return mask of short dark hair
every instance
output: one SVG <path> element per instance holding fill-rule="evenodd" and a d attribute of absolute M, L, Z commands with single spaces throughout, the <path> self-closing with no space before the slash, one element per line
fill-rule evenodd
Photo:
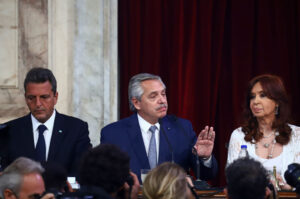
<path fill-rule="evenodd" d="M 85 186 L 94 186 L 103 188 L 109 194 L 118 192 L 118 191 L 124 184 L 126 180 L 129 175 L 129 156 L 124 152 L 120 150 L 117 146 L 110 144 L 101 144 L 94 148 L 89 150 L 82 159 L 81 165 L 79 171 L 79 179 L 80 185 Z"/>
<path fill-rule="evenodd" d="M 49 81 L 52 87 L 52 90 L 54 94 L 56 93 L 57 89 L 57 84 L 56 79 L 52 72 L 49 69 L 40 67 L 37 67 L 33 68 L 29 71 L 28 72 L 24 81 L 24 89 L 26 93 L 26 87 L 28 83 L 43 83 Z"/>
<path fill-rule="evenodd" d="M 239 198 L 248 199 L 263 199 L 265 196 L 267 186 L 269 182 L 268 173 L 261 163 L 250 158 L 241 158 L 243 159 L 238 159 L 231 163 L 226 169 L 225 173 L 226 177 L 228 194 L 229 198 L 234 199 L 241 199 Z"/>

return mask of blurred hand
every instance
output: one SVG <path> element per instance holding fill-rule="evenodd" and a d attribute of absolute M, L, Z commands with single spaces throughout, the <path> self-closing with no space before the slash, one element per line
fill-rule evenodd
<path fill-rule="evenodd" d="M 211 156 L 214 145 L 215 133 L 213 127 L 205 126 L 205 127 L 200 133 L 198 136 L 196 143 L 194 146 L 194 148 L 196 151 L 198 156 L 202 158 L 208 158 Z"/>
<path fill-rule="evenodd" d="M 186 178 L 187 182 L 190 187 L 194 187 L 194 185 L 190 176 L 187 176 Z"/>
<path fill-rule="evenodd" d="M 278 180 L 278 185 L 281 191 L 282 190 L 290 190 L 293 188 L 291 186 L 286 183 L 285 182 L 282 177 L 278 172 L 276 175 L 277 182 Z"/>
<path fill-rule="evenodd" d="M 132 199 L 136 199 L 138 198 L 138 194 L 140 186 L 139 181 L 136 175 L 137 174 L 135 174 L 132 172 L 130 172 L 131 177 L 132 175 L 133 180 L 133 184 L 130 197 Z M 129 195 L 129 188 L 130 188 L 128 184 L 127 185 L 127 181 L 124 185 L 124 187 L 126 192 L 125 196 L 126 194 L 126 198 L 130 198 L 128 197 Z"/>
<path fill-rule="evenodd" d="M 74 191 L 70 183 L 68 182 L 70 181 L 66 181 L 66 184 L 68 188 L 69 193 L 70 192 L 74 192 Z"/>

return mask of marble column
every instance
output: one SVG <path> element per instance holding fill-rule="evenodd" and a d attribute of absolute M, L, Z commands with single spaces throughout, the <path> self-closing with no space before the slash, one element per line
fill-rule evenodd
<path fill-rule="evenodd" d="M 73 99 L 72 110 L 75 115 L 89 122 L 90 136 L 94 145 L 99 144 L 100 134 L 100 129 L 105 125 L 118 119 L 118 77 L 117 54 L 117 0 L 92 0 L 86 1 L 76 0 L 76 20 L 73 55 L 74 55 L 73 93 L 72 95 Z"/>
<path fill-rule="evenodd" d="M 28 109 L 25 103 L 23 83 L 26 73 L 29 69 L 35 66 L 48 67 L 48 0 L 33 1 L 19 0 L 1 0 L 0 3 L 0 60 L 1 58 L 0 67 L 0 123 L 22 116 L 28 113 Z"/>

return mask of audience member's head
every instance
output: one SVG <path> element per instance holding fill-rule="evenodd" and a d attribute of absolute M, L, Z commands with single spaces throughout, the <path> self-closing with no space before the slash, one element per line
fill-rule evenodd
<path fill-rule="evenodd" d="M 186 173 L 180 166 L 174 163 L 165 162 L 149 172 L 143 184 L 143 197 L 147 199 L 186 199 L 192 197 L 191 192 L 187 184 Z"/>
<path fill-rule="evenodd" d="M 44 180 L 46 190 L 53 193 L 62 192 L 66 191 L 64 190 L 67 184 L 67 173 L 64 167 L 54 162 L 47 162 L 42 164 L 45 170 L 42 175 Z"/>
<path fill-rule="evenodd" d="M 14 199 L 16 198 L 21 199 L 25 199 L 34 198 L 35 196 L 43 194 L 45 190 L 43 178 L 42 178 L 41 174 L 44 170 L 40 164 L 30 159 L 21 157 L 17 159 L 5 169 L 0 177 L 0 197 L 3 199 L 10 199 L 10 198 Z"/>
<path fill-rule="evenodd" d="M 268 194 L 267 187 L 269 183 L 268 174 L 267 170 L 263 167 L 261 163 L 253 159 L 247 158 L 244 158 L 236 160 L 227 167 L 225 172 L 227 184 L 227 189 L 224 190 L 228 198 L 233 199 L 241 199 L 239 198 L 248 199 L 261 199 L 265 198 Z"/>
<path fill-rule="evenodd" d="M 113 145 L 109 144 L 102 144 L 89 150 L 87 154 L 83 157 L 79 173 L 79 182 L 81 186 L 94 187 L 98 187 L 103 189 L 111 195 L 117 194 L 123 187 L 129 175 L 129 156 L 117 147 Z"/>

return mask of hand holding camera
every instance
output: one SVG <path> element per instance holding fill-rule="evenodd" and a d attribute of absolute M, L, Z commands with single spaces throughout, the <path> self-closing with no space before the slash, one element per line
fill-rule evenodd
<path fill-rule="evenodd" d="M 291 186 L 296 188 L 296 193 L 300 195 L 300 164 L 294 163 L 293 163 L 289 165 L 287 170 L 284 175 L 287 182 Z"/>

